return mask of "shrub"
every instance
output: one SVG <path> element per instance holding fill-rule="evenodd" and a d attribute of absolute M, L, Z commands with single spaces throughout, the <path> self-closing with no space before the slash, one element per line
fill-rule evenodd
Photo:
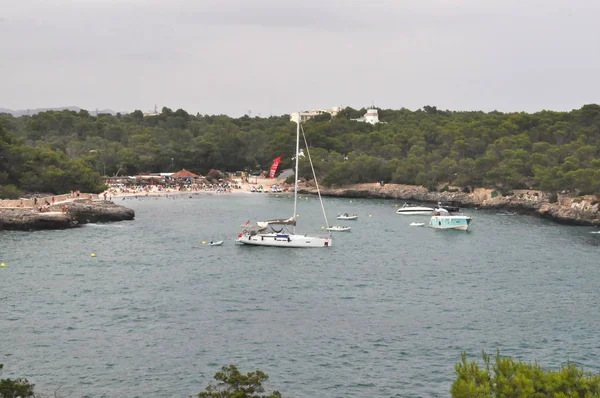
<path fill-rule="evenodd" d="M 505 397 L 600 397 L 600 376 L 587 373 L 582 369 L 578 369 L 574 364 L 568 363 L 556 371 L 543 369 L 538 363 L 526 363 L 507 358 L 502 358 L 498 351 L 493 362 L 487 354 L 482 352 L 483 368 L 475 362 L 467 362 L 466 353 L 462 354 L 461 362 L 455 365 L 456 378 L 451 387 L 451 397 L 456 398 L 484 397 L 486 398 Z"/>
<path fill-rule="evenodd" d="M 266 395 L 263 385 L 268 379 L 268 375 L 261 371 L 250 372 L 245 375 L 240 372 L 234 364 L 229 366 L 223 366 L 220 372 L 217 372 L 214 377 L 219 383 L 217 385 L 209 384 L 204 391 L 199 393 L 197 397 L 212 398 L 281 398 L 281 394 L 277 391 L 274 391 L 270 394 Z"/>
<path fill-rule="evenodd" d="M 18 199 L 21 197 L 22 193 L 15 185 L 6 185 L 4 186 L 0 186 L 0 199 Z"/>
<path fill-rule="evenodd" d="M 31 397 L 35 397 L 34 388 L 34 384 L 29 383 L 27 379 L 0 379 L 0 397 L 5 398 L 13 398 L 20 397 L 24 398 Z M 2 369 L 4 365 L 0 364 L 0 369 Z"/>

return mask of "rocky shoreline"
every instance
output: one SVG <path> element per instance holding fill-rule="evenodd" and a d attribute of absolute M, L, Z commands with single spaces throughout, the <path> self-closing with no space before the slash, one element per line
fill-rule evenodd
<path fill-rule="evenodd" d="M 455 189 L 443 192 L 429 191 L 426 187 L 396 184 L 387 184 L 383 185 L 377 184 L 357 184 L 348 186 L 332 187 L 320 187 L 322 195 L 326 196 L 350 198 L 373 198 L 423 202 L 451 202 L 461 207 L 474 207 L 482 209 L 489 209 L 506 210 L 522 214 L 531 214 L 565 224 L 591 226 L 600 226 L 600 211 L 599 206 L 600 200 L 594 196 L 573 197 L 568 195 L 552 195 L 544 192 L 531 190 L 514 190 L 508 195 L 504 196 L 494 190 L 479 188 L 467 193 Z M 316 194 L 316 188 L 310 184 L 304 187 L 299 186 L 299 192 L 306 194 Z"/>
<path fill-rule="evenodd" d="M 110 201 L 76 199 L 65 204 L 68 206 L 68 215 L 61 210 L 65 203 L 61 203 L 49 206 L 47 211 L 41 212 L 31 207 L 0 207 L 0 230 L 16 230 L 25 231 L 72 228 L 86 223 L 109 222 L 129 220 L 133 220 L 135 216 L 135 212 L 131 209 L 115 204 Z"/>

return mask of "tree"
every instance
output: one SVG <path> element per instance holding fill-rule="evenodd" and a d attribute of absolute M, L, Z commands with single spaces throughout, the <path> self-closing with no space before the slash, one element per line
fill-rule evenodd
<path fill-rule="evenodd" d="M 281 398 L 281 394 L 277 391 L 273 391 L 271 394 L 265 395 L 263 385 L 268 379 L 268 375 L 259 370 L 254 372 L 250 372 L 245 375 L 241 374 L 235 365 L 231 365 L 222 367 L 221 371 L 217 372 L 214 377 L 219 382 L 215 385 L 209 384 L 204 391 L 199 393 L 197 397 L 218 398 Z"/>
<path fill-rule="evenodd" d="M 482 398 L 507 397 L 523 398 L 530 397 L 558 397 L 562 398 L 577 397 L 595 398 L 600 397 L 600 376 L 585 372 L 571 363 L 564 365 L 557 371 L 545 370 L 537 363 L 526 363 L 507 358 L 502 358 L 498 351 L 492 364 L 489 354 L 482 352 L 484 366 L 480 367 L 476 362 L 467 362 L 466 353 L 462 354 L 461 362 L 455 365 L 456 378 L 452 385 L 450 392 L 453 398 L 465 398 L 478 397 Z"/>
<path fill-rule="evenodd" d="M 19 379 L 12 379 L 9 378 L 5 379 L 0 379 L 0 398 L 14 398 L 21 397 L 19 398 L 35 397 L 34 388 L 34 384 L 29 383 L 27 379 L 17 378 Z M 0 369 L 3 369 L 3 364 L 0 364 Z"/>

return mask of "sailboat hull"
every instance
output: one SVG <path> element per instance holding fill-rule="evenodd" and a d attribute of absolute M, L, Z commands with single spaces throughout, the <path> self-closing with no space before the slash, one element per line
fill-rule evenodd
<path fill-rule="evenodd" d="M 270 233 L 268 234 L 257 234 L 253 235 L 245 234 L 238 238 L 237 242 L 244 245 L 263 246 L 276 247 L 299 248 L 305 248 L 328 247 L 332 246 L 332 239 L 328 237 L 319 237 L 303 235 L 287 234 L 280 234 Z"/>

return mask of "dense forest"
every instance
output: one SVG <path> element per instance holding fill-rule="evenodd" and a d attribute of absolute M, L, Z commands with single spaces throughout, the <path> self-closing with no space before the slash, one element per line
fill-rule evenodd
<path fill-rule="evenodd" d="M 428 105 L 416 111 L 379 109 L 381 123 L 374 125 L 350 120 L 363 116 L 366 110 L 347 108 L 335 117 L 325 114 L 303 124 L 315 168 L 322 182 L 327 185 L 382 181 L 422 185 L 432 189 L 447 185 L 495 187 L 501 189 L 536 188 L 548 191 L 568 190 L 580 193 L 600 193 L 600 161 L 597 157 L 600 143 L 600 105 L 587 105 L 569 112 L 542 111 L 537 113 L 461 112 L 442 110 Z M 214 168 L 227 171 L 267 169 L 273 159 L 282 155 L 281 169 L 291 167 L 294 154 L 296 124 L 289 121 L 289 115 L 265 118 L 244 116 L 239 119 L 221 115 L 191 115 L 181 109 L 173 111 L 165 106 L 158 115 L 146 116 L 138 110 L 126 115 L 101 114 L 92 117 L 87 111 L 49 111 L 30 116 L 13 117 L 7 114 L 0 114 L 0 179 L 0 185 L 11 185 L 13 190 L 54 192 L 68 190 L 75 182 L 82 185 L 81 190 L 98 190 L 101 183 L 100 175 L 132 175 L 144 172 L 169 172 L 184 168 L 202 174 Z M 310 173 L 309 167 L 302 167 L 303 172 Z"/>

